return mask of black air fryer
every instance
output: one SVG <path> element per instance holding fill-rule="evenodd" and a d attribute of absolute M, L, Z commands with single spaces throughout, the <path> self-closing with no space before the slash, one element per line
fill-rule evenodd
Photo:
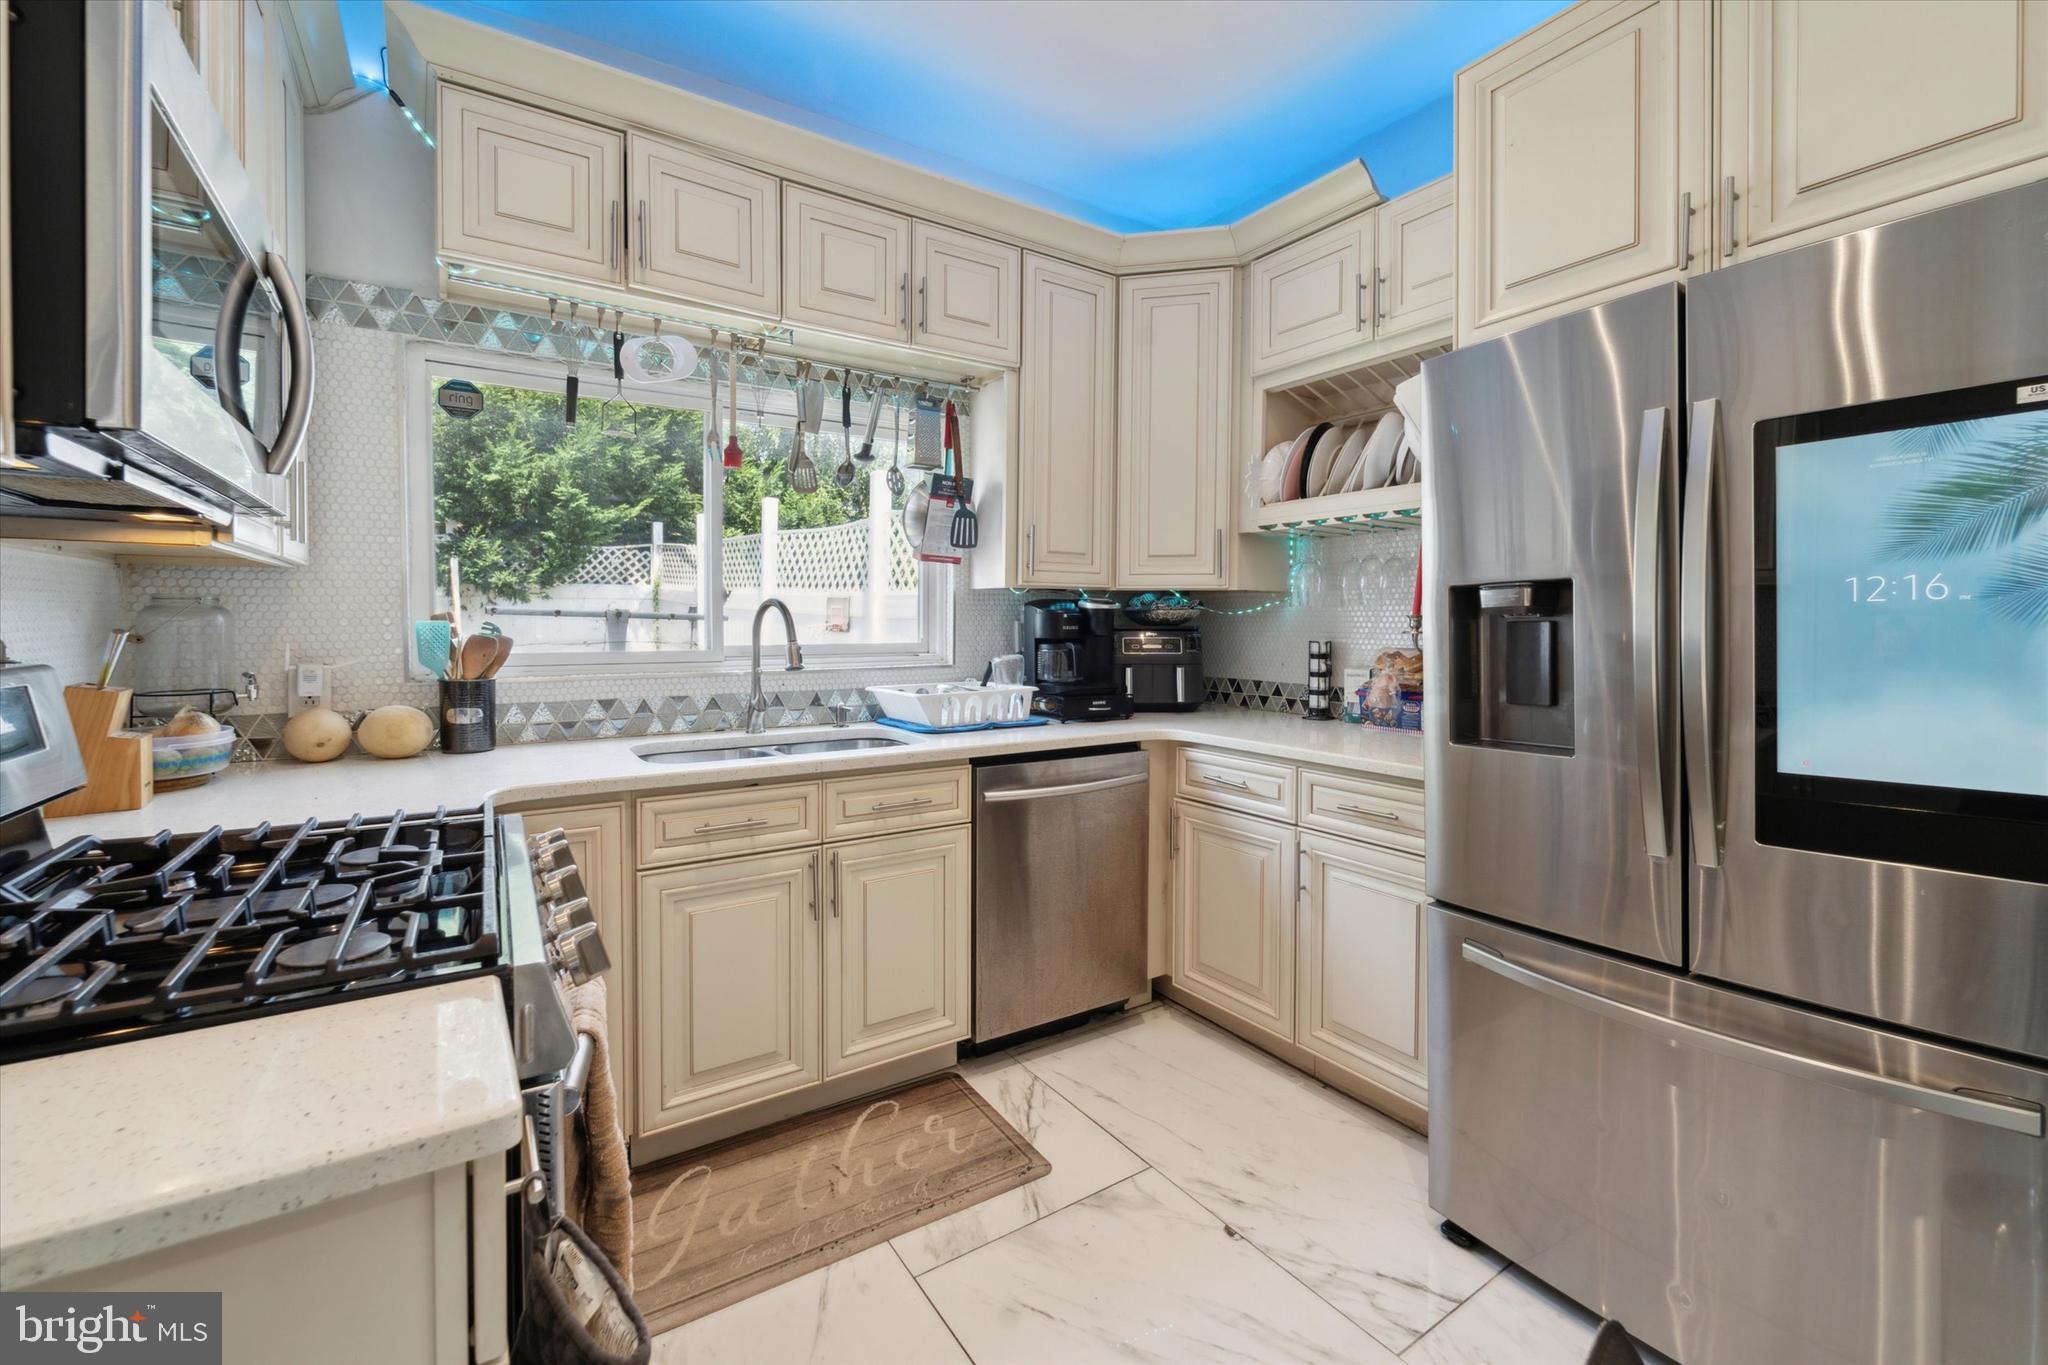
<path fill-rule="evenodd" d="M 1192 625 L 1164 626 L 1131 626 L 1115 630 L 1116 665 L 1121 673 L 1125 689 L 1136 711 L 1184 712 L 1198 709 L 1205 700 L 1205 679 L 1200 628 Z"/>
<path fill-rule="evenodd" d="M 1033 702 L 1034 713 L 1065 721 L 1118 719 L 1132 715 L 1132 706 L 1115 655 L 1115 606 L 1068 598 L 1041 598 L 1025 603 L 1016 626 L 1018 651 L 1024 658 L 1024 681 L 1038 689 Z"/>

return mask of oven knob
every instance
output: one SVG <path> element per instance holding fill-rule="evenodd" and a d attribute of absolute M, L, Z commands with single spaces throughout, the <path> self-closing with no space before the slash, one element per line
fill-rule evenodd
<path fill-rule="evenodd" d="M 587 898 L 578 897 L 565 903 L 548 916 L 546 921 L 551 936 L 558 937 L 575 927 L 596 924 L 594 912 Z"/>
<path fill-rule="evenodd" d="M 580 985 L 608 970 L 610 965 L 609 957 L 602 944 L 597 926 L 593 923 L 573 927 L 561 933 L 556 941 L 557 959 L 574 984 Z"/>
<path fill-rule="evenodd" d="M 563 899 L 577 899 L 587 897 L 587 891 L 579 871 L 573 863 L 568 863 L 546 872 L 540 878 L 539 896 L 545 901 L 551 902 Z"/>

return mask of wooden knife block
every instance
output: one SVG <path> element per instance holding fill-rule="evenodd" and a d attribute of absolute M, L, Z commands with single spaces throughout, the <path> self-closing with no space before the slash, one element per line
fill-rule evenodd
<path fill-rule="evenodd" d="M 130 717 L 132 689 L 69 685 L 64 690 L 65 702 L 88 776 L 84 788 L 44 807 L 45 818 L 62 818 L 106 812 L 137 809 L 153 800 L 153 737 L 148 734 L 121 734 Z"/>

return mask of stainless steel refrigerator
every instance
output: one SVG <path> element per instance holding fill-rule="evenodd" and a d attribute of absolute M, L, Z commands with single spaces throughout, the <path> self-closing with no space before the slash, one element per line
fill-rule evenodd
<path fill-rule="evenodd" d="M 2048 183 L 2040 183 L 1635 294 L 1427 362 L 1426 691 L 1431 1204 L 1446 1219 L 1660 1349 L 1692 1362 L 2048 1361 L 2048 398 Z"/>

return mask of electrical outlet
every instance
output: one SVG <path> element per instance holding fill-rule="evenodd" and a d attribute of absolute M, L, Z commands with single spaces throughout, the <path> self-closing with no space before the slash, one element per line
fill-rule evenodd
<path fill-rule="evenodd" d="M 295 716 L 303 711 L 329 705 L 330 673 L 327 665 L 319 663 L 298 663 L 291 668 L 287 681 L 288 715 Z"/>

